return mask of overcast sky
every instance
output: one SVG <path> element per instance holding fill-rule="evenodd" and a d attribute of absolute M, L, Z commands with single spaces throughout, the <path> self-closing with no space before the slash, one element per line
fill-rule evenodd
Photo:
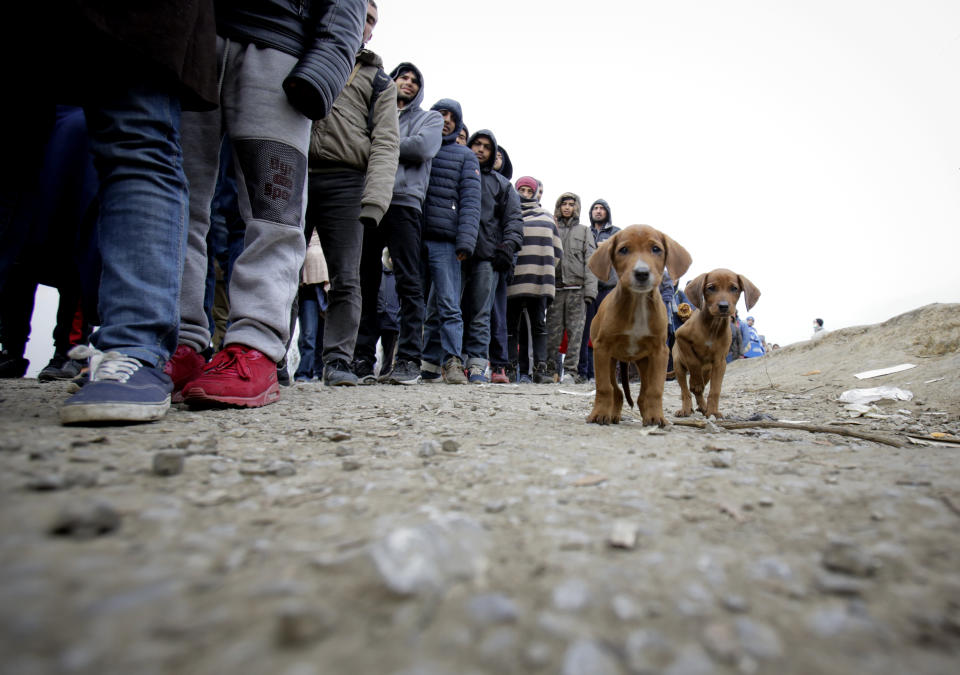
<path fill-rule="evenodd" d="M 582 223 L 590 202 L 601 197 L 610 203 L 615 225 L 650 224 L 670 235 L 693 255 L 693 264 L 682 283 L 716 267 L 727 267 L 751 279 L 763 294 L 751 313 L 768 341 L 784 345 L 810 338 L 813 317 L 823 317 L 827 329 L 876 323 L 932 302 L 960 302 L 960 2 L 953 0 L 637 0 L 630 2 L 380 0 L 380 22 L 368 46 L 382 56 L 388 71 L 403 60 L 415 63 L 424 72 L 425 108 L 444 96 L 460 100 L 469 129 L 491 128 L 512 157 L 515 179 L 529 173 L 545 183 L 544 205 L 552 208 L 560 192 L 575 191 L 584 203 Z M 33 375 L 50 357 L 51 308 L 38 308 L 31 345 Z M 53 305 L 46 290 L 39 304 Z"/>

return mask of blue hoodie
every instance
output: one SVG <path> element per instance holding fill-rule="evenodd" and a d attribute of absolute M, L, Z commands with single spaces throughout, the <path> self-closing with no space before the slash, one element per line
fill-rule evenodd
<path fill-rule="evenodd" d="M 424 210 L 425 218 L 423 236 L 424 240 L 446 241 L 455 242 L 457 253 L 462 252 L 469 256 L 473 253 L 477 239 L 481 202 L 480 168 L 474 153 L 466 147 L 455 143 L 462 126 L 462 110 L 459 102 L 452 99 L 441 99 L 430 108 L 435 111 L 447 110 L 451 112 L 456 122 L 454 130 L 443 138 L 441 147 L 432 163 Z"/>
<path fill-rule="evenodd" d="M 434 111 L 424 111 L 420 106 L 423 100 L 424 82 L 422 75 L 418 68 L 411 63 L 402 62 L 390 74 L 391 79 L 396 80 L 400 73 L 406 71 L 413 71 L 419 80 L 420 88 L 413 100 L 405 105 L 398 113 L 399 131 L 399 162 L 395 178 L 392 205 L 409 206 L 421 211 L 427 188 L 432 159 L 440 148 L 443 122 L 441 115 Z"/>

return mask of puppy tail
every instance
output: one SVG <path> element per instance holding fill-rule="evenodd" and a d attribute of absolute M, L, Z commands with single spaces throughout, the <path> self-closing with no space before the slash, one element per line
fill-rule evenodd
<path fill-rule="evenodd" d="M 633 401 L 631 395 L 629 386 L 628 363 L 620 361 L 618 361 L 620 381 L 624 394 L 625 399 L 629 408 L 633 408 Z"/>

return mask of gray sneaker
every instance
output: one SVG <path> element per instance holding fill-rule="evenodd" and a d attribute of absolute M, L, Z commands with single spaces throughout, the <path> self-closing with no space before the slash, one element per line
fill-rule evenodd
<path fill-rule="evenodd" d="M 398 385 L 416 385 L 422 382 L 419 366 L 412 361 L 398 359 L 390 373 L 383 375 L 379 378 L 381 382 Z"/>
<path fill-rule="evenodd" d="M 323 372 L 323 381 L 326 386 L 357 386 L 358 382 L 357 376 L 353 373 L 347 363 L 341 360 L 337 360 L 324 365 Z"/>
<path fill-rule="evenodd" d="M 373 366 L 364 360 L 358 359 L 352 365 L 352 372 L 356 375 L 359 385 L 373 385 L 377 383 L 377 378 L 373 371 Z"/>
<path fill-rule="evenodd" d="M 458 357 L 452 357 L 443 365 L 442 372 L 444 381 L 448 384 L 467 384 L 468 382 L 462 363 Z"/>

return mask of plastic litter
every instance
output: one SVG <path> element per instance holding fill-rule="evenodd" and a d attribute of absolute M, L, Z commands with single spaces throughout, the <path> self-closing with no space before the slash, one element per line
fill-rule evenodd
<path fill-rule="evenodd" d="M 867 371 L 855 374 L 855 377 L 859 379 L 867 379 L 903 371 L 916 367 L 915 364 L 905 363 L 885 368 Z"/>
<path fill-rule="evenodd" d="M 891 386 L 881 386 L 879 387 L 847 390 L 840 395 L 838 399 L 840 402 L 852 404 L 866 404 L 883 399 L 906 401 L 912 400 L 914 394 L 910 391 Z"/>

